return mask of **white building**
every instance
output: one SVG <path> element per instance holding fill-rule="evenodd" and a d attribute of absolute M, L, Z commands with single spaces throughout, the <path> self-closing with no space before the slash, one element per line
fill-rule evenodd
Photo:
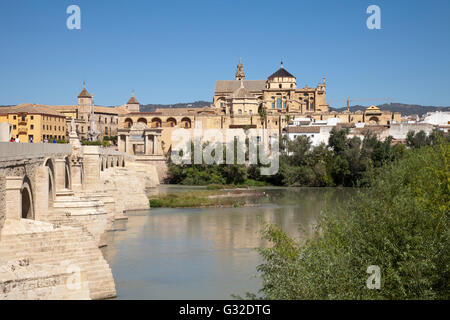
<path fill-rule="evenodd" d="M 317 146 L 323 143 L 328 144 L 328 140 L 330 135 L 330 132 L 334 126 L 316 126 L 313 125 L 309 126 L 287 126 L 285 133 L 287 135 L 288 139 L 292 141 L 296 139 L 296 138 L 300 136 L 304 136 L 309 138 L 313 146 Z"/>
<path fill-rule="evenodd" d="M 422 122 L 440 126 L 441 125 L 449 125 L 450 123 L 450 112 L 446 112 L 436 111 L 438 112 L 427 113 L 427 114 Z"/>

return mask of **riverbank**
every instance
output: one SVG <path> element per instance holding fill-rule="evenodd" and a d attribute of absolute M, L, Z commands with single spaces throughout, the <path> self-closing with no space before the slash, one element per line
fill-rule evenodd
<path fill-rule="evenodd" d="M 151 208 L 190 208 L 213 207 L 233 207 L 252 206 L 256 205 L 255 200 L 266 197 L 266 193 L 257 190 L 236 188 L 232 189 L 220 189 L 212 188 L 212 190 L 208 188 L 207 190 L 200 190 L 165 194 L 153 196 L 149 199 Z"/>

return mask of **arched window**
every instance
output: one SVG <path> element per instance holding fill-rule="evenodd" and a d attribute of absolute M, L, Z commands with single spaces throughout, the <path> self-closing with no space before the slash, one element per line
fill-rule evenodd
<path fill-rule="evenodd" d="M 186 118 L 182 118 L 181 123 L 181 127 L 184 128 L 191 128 L 191 120 L 189 118 L 185 117 Z"/>
<path fill-rule="evenodd" d="M 162 126 L 162 122 L 161 119 L 157 118 L 153 118 L 151 124 L 152 127 L 155 128 L 160 128 Z"/>
<path fill-rule="evenodd" d="M 132 119 L 128 118 L 126 118 L 124 124 L 125 128 L 131 128 L 133 124 L 133 123 Z"/>
<path fill-rule="evenodd" d="M 143 123 L 141 124 L 147 125 L 147 120 L 144 118 L 139 118 L 138 121 L 138 123 Z"/>
<path fill-rule="evenodd" d="M 177 122 L 175 118 L 168 118 L 167 121 L 167 126 L 170 127 L 175 127 L 177 124 Z"/>

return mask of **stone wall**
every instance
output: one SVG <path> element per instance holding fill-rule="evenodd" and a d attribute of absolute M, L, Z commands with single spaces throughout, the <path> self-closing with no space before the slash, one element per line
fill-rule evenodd
<path fill-rule="evenodd" d="M 125 220 L 124 210 L 149 209 L 149 202 L 145 192 L 146 188 L 153 187 L 159 183 L 156 167 L 136 163 L 134 157 L 116 151 L 95 146 L 85 146 L 72 149 L 72 145 L 0 143 L 0 299 L 102 299 L 116 297 L 116 292 L 112 272 L 98 247 L 105 244 L 104 237 L 108 230 L 112 229 L 115 220 Z M 67 284 L 77 275 L 62 264 L 67 263 L 80 269 L 81 287 L 71 291 Z M 52 158 L 47 166 L 47 158 Z M 22 220 L 22 214 L 28 218 Z M 24 193 L 24 188 L 30 192 Z"/>
<path fill-rule="evenodd" d="M 6 213 L 6 201 L 5 197 L 6 193 L 5 186 L 6 188 L 6 177 L 4 176 L 0 176 L 0 241 L 1 239 L 1 231 L 4 224 L 5 217 Z"/>

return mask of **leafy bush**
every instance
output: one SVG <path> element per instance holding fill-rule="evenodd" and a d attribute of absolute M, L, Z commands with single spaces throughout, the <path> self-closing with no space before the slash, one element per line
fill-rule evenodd
<path fill-rule="evenodd" d="M 370 178 L 370 188 L 360 189 L 355 197 L 344 205 L 326 209 L 319 219 L 317 231 L 314 237 L 304 243 L 300 243 L 290 238 L 276 225 L 265 225 L 264 237 L 273 243 L 272 247 L 258 249 L 264 261 L 257 269 L 263 281 L 263 287 L 259 294 L 265 299 L 449 299 L 450 268 L 449 241 L 450 175 L 450 143 L 442 143 L 408 151 L 403 159 L 384 166 L 375 177 Z M 381 270 L 381 289 L 367 289 L 366 282 L 369 276 L 366 272 L 369 265 L 378 265 Z M 249 298 L 257 298 L 256 294 L 249 294 Z"/>
<path fill-rule="evenodd" d="M 158 208 L 162 206 L 162 204 L 161 200 L 157 199 L 150 199 L 150 207 L 153 208 Z"/>

